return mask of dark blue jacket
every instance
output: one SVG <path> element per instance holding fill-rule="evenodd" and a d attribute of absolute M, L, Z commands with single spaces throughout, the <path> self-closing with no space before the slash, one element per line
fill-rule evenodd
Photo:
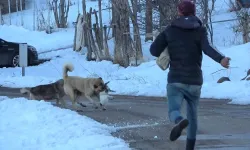
<path fill-rule="evenodd" d="M 170 66 L 168 76 L 168 83 L 180 83 L 194 85 L 203 85 L 203 80 L 201 67 L 202 63 L 202 51 L 211 58 L 215 61 L 219 63 L 225 57 L 217 51 L 212 47 L 210 45 L 208 41 L 206 28 L 202 26 L 201 21 L 195 16 L 182 16 L 177 19 L 173 21 L 171 25 L 167 27 L 164 31 L 159 34 L 151 45 L 150 50 L 151 54 L 158 58 L 165 48 L 168 47 L 170 58 Z"/>

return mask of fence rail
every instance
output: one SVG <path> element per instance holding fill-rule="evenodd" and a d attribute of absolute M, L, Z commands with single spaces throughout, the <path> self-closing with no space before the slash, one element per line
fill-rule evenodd
<path fill-rule="evenodd" d="M 214 24 L 215 23 L 220 23 L 234 21 L 238 20 L 238 18 L 232 18 L 234 19 L 231 19 L 221 20 L 211 22 Z M 136 34 L 126 32 L 126 33 L 123 34 L 137 35 L 139 34 Z M 150 36 L 149 34 L 140 34 L 138 35 L 143 36 L 149 35 Z M 112 26 L 107 26 L 107 25 L 104 27 L 108 28 L 112 28 Z M 76 25 L 76 22 L 73 22 L 73 25 Z M 92 30 L 95 28 L 88 28 Z M 168 26 L 162 26 L 163 28 Z M 206 23 L 209 24 L 210 24 L 210 22 Z M 113 24 L 111 25 L 115 25 L 117 24 Z M 130 27 L 131 29 L 134 27 Z"/>

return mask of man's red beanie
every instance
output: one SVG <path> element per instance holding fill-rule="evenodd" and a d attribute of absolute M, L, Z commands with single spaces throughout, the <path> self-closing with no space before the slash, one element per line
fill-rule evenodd
<path fill-rule="evenodd" d="M 184 16 L 195 15 L 196 10 L 195 5 L 191 0 L 183 0 L 178 4 L 178 8 L 179 12 L 181 12 Z"/>

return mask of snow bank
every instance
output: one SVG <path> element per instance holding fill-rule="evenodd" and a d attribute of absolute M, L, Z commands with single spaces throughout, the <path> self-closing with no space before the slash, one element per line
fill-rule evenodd
<path fill-rule="evenodd" d="M 0 97 L 0 145 L 0 149 L 7 150 L 35 150 L 78 150 L 87 149 L 114 150 L 129 150 L 128 145 L 123 140 L 111 136 L 111 132 L 115 131 L 114 128 L 97 122 L 90 118 L 79 115 L 75 112 L 68 110 L 55 107 L 48 102 L 40 101 L 33 101 L 22 98 L 9 99 L 6 97 Z"/>
<path fill-rule="evenodd" d="M 56 49 L 61 48 L 69 47 L 73 47 L 74 30 L 73 28 L 65 29 L 61 29 L 57 32 L 55 32 L 51 34 L 47 34 L 43 31 L 44 32 L 32 31 L 28 30 L 22 27 L 20 27 L 12 25 L 11 26 L 5 25 L 0 26 L 0 38 L 1 38 L 7 41 L 14 42 L 27 43 L 35 47 L 36 47 L 38 52 L 42 52 Z"/>

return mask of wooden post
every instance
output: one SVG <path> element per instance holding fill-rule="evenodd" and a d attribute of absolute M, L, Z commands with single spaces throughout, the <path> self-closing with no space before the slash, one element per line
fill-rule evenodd
<path fill-rule="evenodd" d="M 22 43 L 20 44 L 19 45 L 19 66 L 22 67 L 22 76 L 25 76 L 25 67 L 29 66 L 28 65 L 28 56 L 27 43 Z"/>

